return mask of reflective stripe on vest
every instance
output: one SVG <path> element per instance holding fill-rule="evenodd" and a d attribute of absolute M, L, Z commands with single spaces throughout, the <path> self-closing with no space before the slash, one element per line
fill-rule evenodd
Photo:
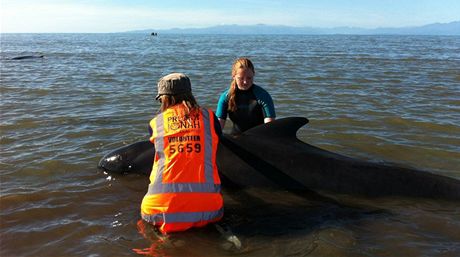
<path fill-rule="evenodd" d="M 185 212 L 167 213 L 163 213 L 152 215 L 142 214 L 143 219 L 154 224 L 172 223 L 177 222 L 191 222 L 191 223 L 203 221 L 210 220 L 223 216 L 224 209 L 222 208 L 216 211 L 204 212 Z"/>

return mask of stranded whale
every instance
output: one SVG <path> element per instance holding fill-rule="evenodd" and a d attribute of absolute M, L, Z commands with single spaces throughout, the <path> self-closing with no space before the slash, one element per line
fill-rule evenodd
<path fill-rule="evenodd" d="M 310 190 L 334 193 L 340 193 L 373 197 L 396 196 L 417 197 L 460 201 L 460 181 L 455 179 L 419 170 L 391 165 L 359 160 L 334 153 L 315 147 L 297 139 L 296 134 L 297 130 L 308 122 L 307 118 L 291 117 L 278 120 L 252 128 L 238 137 L 224 135 L 220 141 L 217 156 L 217 162 L 224 187 L 249 187 L 280 188 L 288 190 Z M 99 162 L 98 167 L 109 172 L 124 173 L 134 172 L 138 173 L 149 174 L 151 169 L 154 155 L 154 146 L 148 141 L 142 141 L 118 149 L 105 155 Z"/>

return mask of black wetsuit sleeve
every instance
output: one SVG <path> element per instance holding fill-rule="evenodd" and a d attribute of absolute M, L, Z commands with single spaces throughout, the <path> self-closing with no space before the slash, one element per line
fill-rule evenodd
<path fill-rule="evenodd" d="M 214 117 L 214 128 L 216 133 L 220 138 L 222 135 L 222 129 L 218 120 L 217 116 L 214 114 L 213 113 Z"/>

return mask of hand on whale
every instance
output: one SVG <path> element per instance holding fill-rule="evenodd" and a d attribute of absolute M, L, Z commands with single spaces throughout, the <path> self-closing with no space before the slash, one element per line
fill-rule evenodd
<path fill-rule="evenodd" d="M 307 118 L 295 117 L 290 117 L 263 124 L 247 131 L 240 136 L 234 137 L 225 134 L 220 141 L 217 156 L 217 164 L 221 175 L 227 183 L 222 186 L 253 187 L 276 187 L 288 190 L 309 190 L 358 195 L 370 197 L 396 196 L 419 197 L 460 201 L 460 181 L 455 179 L 420 170 L 364 161 L 344 156 L 315 147 L 299 140 L 296 136 L 297 130 L 308 122 Z M 135 172 L 149 175 L 152 166 L 155 152 L 153 144 L 148 141 L 142 141 L 115 150 L 107 154 L 100 160 L 98 167 L 108 172 L 123 173 Z"/>

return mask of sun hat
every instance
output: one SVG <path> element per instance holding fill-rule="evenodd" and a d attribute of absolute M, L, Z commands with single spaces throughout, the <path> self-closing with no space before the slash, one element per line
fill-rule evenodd
<path fill-rule="evenodd" d="M 185 74 L 181 73 L 172 73 L 161 78 L 159 82 L 158 83 L 158 93 L 156 97 L 157 101 L 161 95 L 175 95 L 183 93 L 191 92 L 191 85 L 190 80 Z"/>

